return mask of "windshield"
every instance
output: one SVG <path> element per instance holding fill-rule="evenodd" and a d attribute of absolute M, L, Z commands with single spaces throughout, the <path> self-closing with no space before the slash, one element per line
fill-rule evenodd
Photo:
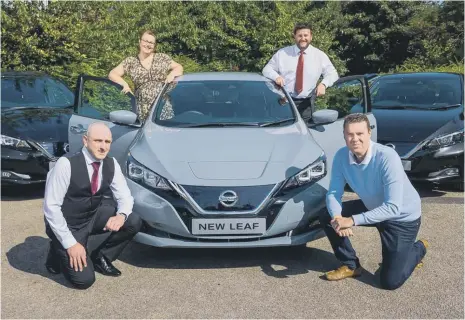
<path fill-rule="evenodd" d="M 47 77 L 27 77 L 19 78 L 2 78 L 1 83 L 1 108 L 3 109 L 15 107 L 65 107 L 73 105 L 74 101 L 74 95 L 63 83 Z"/>
<path fill-rule="evenodd" d="M 410 75 L 390 77 L 388 76 L 379 78 L 373 84 L 370 90 L 373 108 L 406 107 L 414 107 L 424 109 L 451 106 L 461 104 L 462 96 L 462 86 L 460 76 L 452 74 L 445 74 L 443 75 Z"/>
<path fill-rule="evenodd" d="M 274 122 L 279 126 L 291 125 L 295 117 L 293 110 L 283 91 L 272 83 L 264 81 L 210 81 L 192 81 L 180 82 L 164 91 L 155 107 L 154 122 L 161 125 L 170 127 L 221 126 L 257 126 Z"/>

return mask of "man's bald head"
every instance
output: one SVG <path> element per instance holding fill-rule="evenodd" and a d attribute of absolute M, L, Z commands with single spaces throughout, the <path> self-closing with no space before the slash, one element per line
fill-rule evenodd
<path fill-rule="evenodd" d="M 109 151 L 112 140 L 112 135 L 111 131 L 105 123 L 101 122 L 97 122 L 90 124 L 85 135 L 83 137 L 83 141 L 85 146 L 91 155 L 98 160 L 104 159 L 107 155 Z"/>
<path fill-rule="evenodd" d="M 91 124 L 88 127 L 86 134 L 86 136 L 99 135 L 110 135 L 111 137 L 111 131 L 105 123 L 101 122 L 95 122 Z"/>

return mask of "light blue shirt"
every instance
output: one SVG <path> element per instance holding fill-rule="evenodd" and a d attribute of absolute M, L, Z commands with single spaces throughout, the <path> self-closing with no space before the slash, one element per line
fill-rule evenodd
<path fill-rule="evenodd" d="M 284 80 L 284 89 L 295 98 L 307 98 L 316 86 L 319 79 L 323 76 L 322 82 L 328 89 L 339 77 L 337 71 L 326 54 L 322 51 L 310 45 L 304 52 L 303 91 L 299 94 L 295 93 L 296 72 L 300 51 L 297 45 L 293 45 L 278 50 L 263 69 L 262 74 L 266 77 L 274 81 L 280 75 Z"/>
<path fill-rule="evenodd" d="M 421 202 L 419 194 L 412 185 L 405 172 L 400 158 L 394 149 L 371 141 L 369 148 L 363 161 L 359 164 L 355 161 L 355 157 L 347 147 L 343 147 L 336 153 L 333 163 L 330 186 L 326 198 L 326 202 L 329 213 L 333 217 L 341 214 L 342 208 L 342 197 L 346 182 L 360 198 L 369 211 L 353 215 L 355 225 L 366 225 L 378 223 L 386 220 L 405 221 L 413 221 L 421 217 Z"/>

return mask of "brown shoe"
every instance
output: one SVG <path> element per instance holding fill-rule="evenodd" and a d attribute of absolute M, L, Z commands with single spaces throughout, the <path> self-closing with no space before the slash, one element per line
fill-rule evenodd
<path fill-rule="evenodd" d="M 422 242 L 425 247 L 426 251 L 429 247 L 429 242 L 427 240 L 423 239 L 422 239 L 418 241 Z"/>
<path fill-rule="evenodd" d="M 426 240 L 422 239 L 418 241 L 422 242 L 426 250 L 429 248 L 429 242 Z M 415 270 L 417 270 L 423 267 L 424 264 L 422 260 L 416 265 Z"/>
<path fill-rule="evenodd" d="M 325 273 L 326 279 L 332 281 L 341 280 L 350 277 L 357 277 L 361 275 L 362 269 L 363 268 L 359 267 L 353 270 L 348 267 L 344 265 L 337 269 Z"/>

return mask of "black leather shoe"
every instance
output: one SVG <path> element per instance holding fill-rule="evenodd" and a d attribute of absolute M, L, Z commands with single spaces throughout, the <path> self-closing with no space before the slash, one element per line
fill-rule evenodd
<path fill-rule="evenodd" d="M 60 274 L 61 272 L 61 268 L 59 258 L 54 254 L 51 244 L 50 246 L 45 265 L 47 270 L 51 273 L 54 274 Z"/>
<path fill-rule="evenodd" d="M 100 257 L 95 259 L 91 259 L 94 265 L 95 272 L 96 271 L 104 275 L 116 277 L 121 275 L 121 272 L 115 267 L 113 265 L 108 259 L 103 256 Z"/>

